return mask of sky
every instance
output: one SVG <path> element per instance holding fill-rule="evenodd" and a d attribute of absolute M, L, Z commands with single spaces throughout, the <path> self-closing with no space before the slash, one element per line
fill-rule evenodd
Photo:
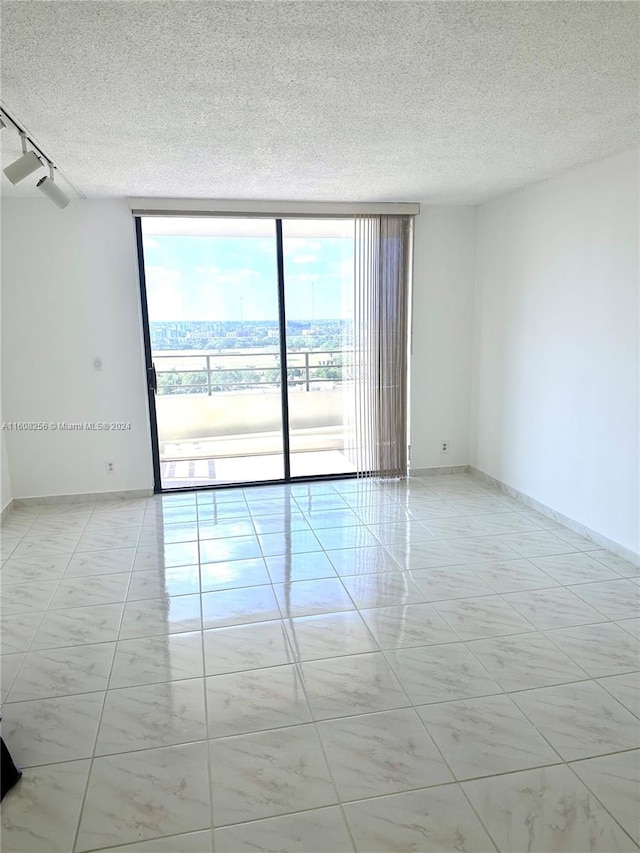
<path fill-rule="evenodd" d="M 179 321 L 278 320 L 276 247 L 275 237 L 236 236 L 144 235 L 143 240 L 148 307 L 150 321 Z M 285 260 L 285 299 L 287 320 L 346 319 L 352 316 L 353 284 L 353 239 L 349 237 L 285 237 L 283 244 Z"/>

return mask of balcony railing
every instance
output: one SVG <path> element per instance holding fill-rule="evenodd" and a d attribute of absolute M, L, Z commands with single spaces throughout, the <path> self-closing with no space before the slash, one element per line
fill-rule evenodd
<path fill-rule="evenodd" d="M 153 358 L 157 375 L 157 393 L 161 395 L 229 393 L 235 391 L 245 393 L 274 391 L 279 389 L 281 377 L 278 351 L 245 351 L 240 352 L 202 353 L 191 351 L 165 353 L 153 352 Z M 353 351 L 349 349 L 331 350 L 309 350 L 287 353 L 287 383 L 291 390 L 309 392 L 316 390 L 339 389 L 350 377 Z M 262 367 L 254 362 L 263 359 Z"/>

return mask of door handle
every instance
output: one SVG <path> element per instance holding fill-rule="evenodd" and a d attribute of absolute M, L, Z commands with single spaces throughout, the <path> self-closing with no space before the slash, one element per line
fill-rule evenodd
<path fill-rule="evenodd" d="M 156 372 L 155 365 L 151 364 L 153 365 L 147 369 L 148 379 L 148 388 L 157 394 L 157 376 Z"/>

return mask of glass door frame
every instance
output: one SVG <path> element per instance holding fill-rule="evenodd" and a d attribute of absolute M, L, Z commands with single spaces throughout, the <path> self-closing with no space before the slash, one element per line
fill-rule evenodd
<path fill-rule="evenodd" d="M 215 489 L 225 489 L 252 486 L 289 484 L 355 478 L 366 476 L 371 472 L 361 472 L 291 476 L 289 406 L 284 262 L 283 219 L 294 218 L 312 219 L 321 218 L 333 219 L 352 218 L 351 216 L 286 216 L 251 214 L 236 214 L 236 218 L 266 218 L 275 220 L 278 303 L 280 372 L 284 477 L 275 479 L 163 488 L 161 478 L 161 465 L 156 404 L 157 380 L 152 353 L 142 233 L 142 216 L 134 213 L 134 219 L 139 277 L 142 329 L 145 360 L 154 482 L 154 493 L 168 494 Z M 200 214 L 177 214 L 167 213 L 171 218 L 202 216 L 209 218 L 232 218 L 234 214 L 225 213 L 217 215 L 212 213 Z"/>

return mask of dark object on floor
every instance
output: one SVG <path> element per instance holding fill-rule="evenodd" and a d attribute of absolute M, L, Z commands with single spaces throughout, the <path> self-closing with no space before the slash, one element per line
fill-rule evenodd
<path fill-rule="evenodd" d="M 13 761 L 4 741 L 0 737 L 0 774 L 1 778 L 0 793 L 0 800 L 2 800 L 6 794 L 18 781 L 22 775 L 22 771 L 18 769 Z"/>

